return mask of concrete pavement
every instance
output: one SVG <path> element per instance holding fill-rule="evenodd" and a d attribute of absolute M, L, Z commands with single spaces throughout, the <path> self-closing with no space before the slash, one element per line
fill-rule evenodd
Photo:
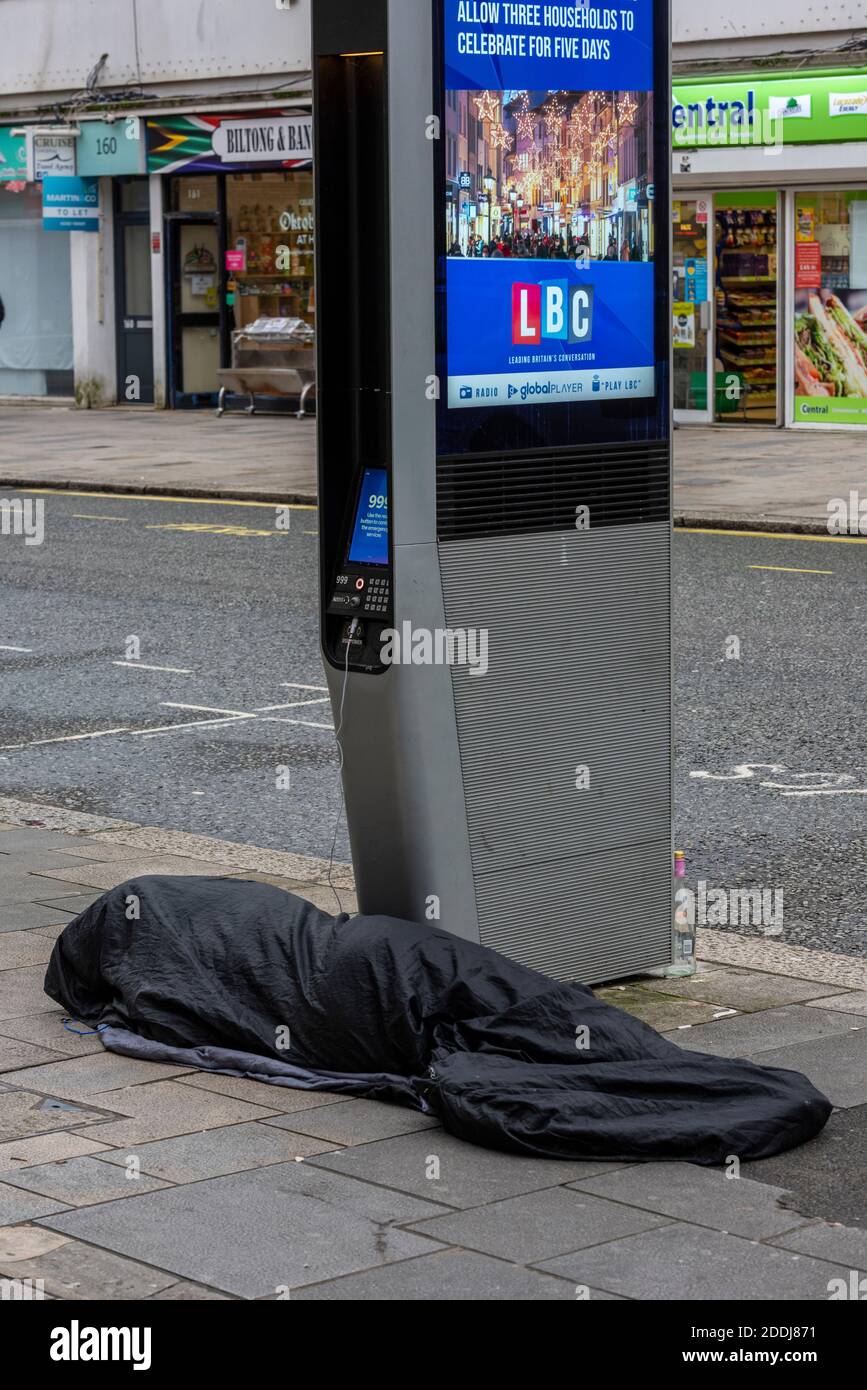
<path fill-rule="evenodd" d="M 316 501 L 316 420 L 231 414 L 218 419 L 212 411 L 186 412 L 118 408 L 86 412 L 65 406 L 1 405 L 0 410 L 0 486 L 46 486 L 283 501 Z M 729 425 L 711 428 L 685 427 L 675 432 L 675 511 L 678 523 L 826 530 L 828 499 L 847 496 L 853 487 L 867 497 L 867 460 L 858 432 L 809 432 Z"/>
<path fill-rule="evenodd" d="M 218 419 L 213 411 L 161 411 L 133 408 L 87 411 L 65 406 L 0 406 L 0 488 L 20 484 L 26 486 L 54 486 L 95 490 L 247 498 L 251 500 L 316 501 L 316 418 L 298 420 L 290 416 L 251 416 L 233 412 Z"/>
<path fill-rule="evenodd" d="M 805 1070 L 837 1106 L 825 1134 L 809 1145 L 768 1163 L 748 1165 L 736 1180 L 691 1165 L 546 1162 L 490 1152 L 451 1139 L 429 1118 L 396 1108 L 133 1060 L 105 1052 L 90 1032 L 69 1019 L 41 992 L 45 964 L 63 923 L 106 887 L 139 873 L 164 872 L 264 878 L 336 909 L 324 862 L 0 798 L 0 1278 L 41 1281 L 46 1296 L 66 1300 L 302 1299 L 306 1300 L 825 1300 L 845 1297 L 867 1269 L 867 1203 L 862 1142 L 867 1121 L 867 963 L 724 932 L 706 931 L 700 937 L 701 970 L 690 981 L 642 980 L 605 990 L 605 996 L 688 1046 Z M 349 870 L 343 865 L 333 877 L 344 906 L 352 908 Z"/>

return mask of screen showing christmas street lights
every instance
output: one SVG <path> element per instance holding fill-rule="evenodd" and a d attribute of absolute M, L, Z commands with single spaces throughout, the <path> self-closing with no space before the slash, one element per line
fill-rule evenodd
<path fill-rule="evenodd" d="M 501 0 L 444 0 L 445 83 L 447 404 L 453 409 L 627 399 L 654 396 L 653 0 L 624 0 L 617 6 L 574 3 L 551 4 L 505 3 Z"/>

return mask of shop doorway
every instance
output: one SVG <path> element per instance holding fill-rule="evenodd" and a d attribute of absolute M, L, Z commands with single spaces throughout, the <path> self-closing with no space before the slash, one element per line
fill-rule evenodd
<path fill-rule="evenodd" d="M 775 191 L 693 192 L 689 197 L 673 197 L 674 390 L 675 421 L 680 424 L 741 423 L 780 424 L 780 389 L 778 195 Z"/>
<path fill-rule="evenodd" d="M 218 374 L 225 358 L 225 293 L 224 280 L 225 246 L 223 234 L 223 189 L 216 175 L 171 180 L 172 204 L 166 215 L 166 246 L 168 270 L 169 389 L 172 406 L 183 408 L 215 405 L 219 388 Z"/>
<path fill-rule="evenodd" d="M 778 193 L 752 190 L 744 192 L 718 193 L 714 200 L 715 272 L 715 371 L 714 418 L 721 423 L 758 423 L 774 425 L 779 423 Z"/>
<path fill-rule="evenodd" d="M 149 197 L 148 177 L 129 177 L 115 179 L 115 276 L 117 343 L 117 400 L 119 404 L 154 404 L 153 335 Z"/>

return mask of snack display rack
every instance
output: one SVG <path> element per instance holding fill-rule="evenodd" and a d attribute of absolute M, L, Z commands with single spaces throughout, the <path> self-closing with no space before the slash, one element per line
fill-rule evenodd
<path fill-rule="evenodd" d="M 776 412 L 777 384 L 777 279 L 776 214 L 768 210 L 740 212 L 734 214 L 721 212 L 719 229 L 723 241 L 718 250 L 717 309 L 717 354 L 725 370 L 738 373 L 744 389 L 741 405 L 744 416 L 759 412 L 764 416 Z"/>

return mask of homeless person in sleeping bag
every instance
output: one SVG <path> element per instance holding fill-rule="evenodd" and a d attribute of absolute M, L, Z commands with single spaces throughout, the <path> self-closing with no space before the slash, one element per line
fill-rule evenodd
<path fill-rule="evenodd" d="M 55 945 L 46 976 L 46 991 L 77 1019 L 99 1029 L 104 1047 L 133 1056 L 256 1078 L 274 1084 L 376 1098 L 430 1112 L 454 1135 L 477 1144 L 520 1154 L 566 1159 L 684 1160 L 707 1165 L 764 1158 L 804 1142 L 819 1133 L 832 1110 L 828 1100 L 799 1073 L 681 1049 L 638 1020 L 602 1002 L 582 984 L 556 982 L 485 948 L 428 925 L 365 916 L 336 918 L 273 886 L 227 879 L 143 877 L 112 889 L 67 926 Z"/>

